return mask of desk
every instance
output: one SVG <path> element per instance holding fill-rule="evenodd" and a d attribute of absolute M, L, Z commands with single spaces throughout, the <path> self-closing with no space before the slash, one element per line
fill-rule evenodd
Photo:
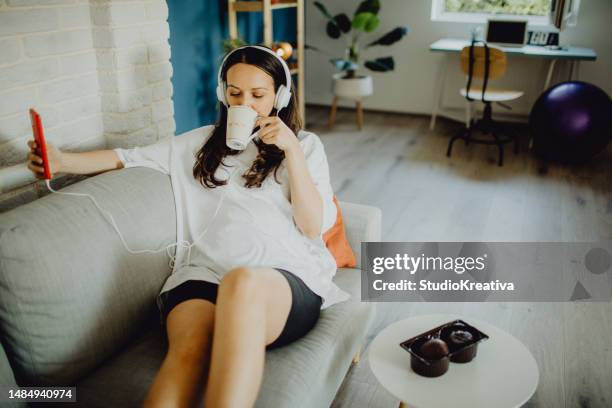
<path fill-rule="evenodd" d="M 548 71 L 544 84 L 543 91 L 549 87 L 553 71 L 558 60 L 565 60 L 571 62 L 569 79 L 574 78 L 579 79 L 579 65 L 580 61 L 595 61 L 597 57 L 595 51 L 589 48 L 575 47 L 570 46 L 560 50 L 553 50 L 540 46 L 526 45 L 522 47 L 500 47 L 506 54 L 550 59 Z M 430 129 L 434 129 L 436 120 L 441 104 L 449 57 L 445 57 L 439 72 L 439 78 L 436 84 L 435 98 L 431 116 Z M 430 45 L 430 51 L 436 52 L 453 53 L 459 53 L 465 46 L 469 46 L 471 42 L 465 39 L 447 39 L 439 40 Z"/>

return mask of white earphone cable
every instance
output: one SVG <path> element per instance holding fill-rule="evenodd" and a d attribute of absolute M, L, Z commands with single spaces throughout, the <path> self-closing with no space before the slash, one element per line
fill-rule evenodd
<path fill-rule="evenodd" d="M 187 261 L 178 267 L 190 264 L 191 249 L 205 234 L 216 217 L 227 194 L 230 186 L 226 185 L 226 189 L 221 197 L 213 215 L 207 226 L 203 231 L 191 244 L 185 240 L 179 241 L 166 247 L 155 250 L 148 249 L 138 250 L 134 250 L 130 249 L 118 227 L 114 218 L 111 213 L 101 208 L 95 198 L 89 194 L 77 193 L 70 193 L 58 191 L 52 188 L 48 179 L 45 179 L 46 186 L 51 192 L 65 195 L 89 197 L 100 211 L 110 219 L 110 223 L 118 234 L 125 249 L 132 254 L 149 253 L 157 253 L 165 249 L 170 260 L 169 263 L 169 267 L 174 270 L 178 248 L 173 257 L 170 252 L 170 248 L 176 245 L 177 246 L 187 248 Z M 228 184 L 230 183 L 233 176 L 239 168 L 238 166 L 230 175 L 228 180 Z"/>

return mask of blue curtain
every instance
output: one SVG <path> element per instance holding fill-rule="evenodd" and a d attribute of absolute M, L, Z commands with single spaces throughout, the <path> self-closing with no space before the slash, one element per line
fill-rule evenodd
<path fill-rule="evenodd" d="M 169 14 L 171 57 L 173 68 L 172 84 L 174 89 L 173 98 L 175 111 L 176 133 L 180 134 L 190 130 L 216 121 L 218 104 L 215 92 L 218 68 L 223 57 L 223 41 L 228 37 L 227 0 L 221 1 L 215 0 L 193 1 L 168 0 Z M 273 11 L 274 41 L 286 41 L 295 43 L 296 10 L 292 8 Z M 238 28 L 239 36 L 249 43 L 255 44 L 263 42 L 263 21 L 261 13 L 238 13 Z"/>

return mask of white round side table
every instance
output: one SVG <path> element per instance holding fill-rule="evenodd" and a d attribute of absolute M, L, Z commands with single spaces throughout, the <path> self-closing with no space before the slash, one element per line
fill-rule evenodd
<path fill-rule="evenodd" d="M 479 320 L 452 315 L 425 315 L 410 318 L 393 323 L 380 332 L 370 345 L 369 362 L 372 372 L 384 388 L 400 400 L 400 407 L 422 408 L 435 407 L 451 407 L 455 408 L 468 407 L 519 407 L 530 399 L 537 387 L 539 378 L 538 366 L 530 351 L 515 337 L 489 324 Z M 477 328 L 490 337 L 479 343 L 476 357 L 469 363 L 451 363 L 448 371 L 440 377 L 429 378 L 418 375 L 410 367 L 410 354 L 399 346 L 401 342 L 440 325 L 456 319 L 461 319 Z"/>

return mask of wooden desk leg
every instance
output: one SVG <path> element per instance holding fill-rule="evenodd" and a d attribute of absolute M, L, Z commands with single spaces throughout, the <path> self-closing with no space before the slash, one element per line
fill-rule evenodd
<path fill-rule="evenodd" d="M 574 79 L 577 81 L 581 80 L 580 79 L 580 61 L 576 60 L 574 62 L 574 70 L 573 68 L 574 75 Z"/>
<path fill-rule="evenodd" d="M 337 107 L 338 98 L 334 97 L 331 108 L 328 123 L 328 128 L 332 128 L 335 122 L 336 117 Z"/>
<path fill-rule="evenodd" d="M 356 103 L 357 123 L 360 130 L 363 128 L 364 119 L 363 116 L 362 102 L 361 101 L 357 101 Z"/>
<path fill-rule="evenodd" d="M 556 59 L 552 59 L 550 63 L 549 62 L 549 67 L 546 79 L 544 86 L 544 91 L 549 88 L 553 73 L 555 65 L 557 61 Z"/>
<path fill-rule="evenodd" d="M 444 90 L 444 86 L 448 61 L 449 56 L 445 55 L 443 59 L 441 67 L 439 68 L 439 72 L 438 79 L 435 86 L 434 99 L 434 103 L 430 123 L 430 130 L 433 130 L 435 127 L 436 118 L 439 111 L 443 95 Z"/>

